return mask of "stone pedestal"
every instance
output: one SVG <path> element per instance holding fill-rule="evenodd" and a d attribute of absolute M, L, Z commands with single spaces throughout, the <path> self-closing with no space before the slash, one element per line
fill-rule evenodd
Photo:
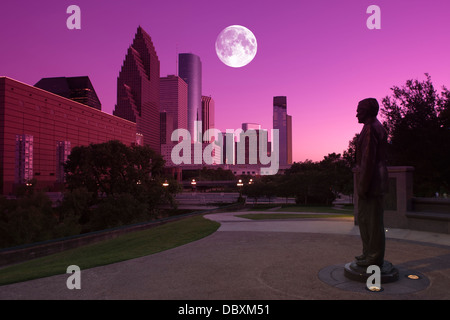
<path fill-rule="evenodd" d="M 366 272 L 367 268 L 358 266 L 354 260 L 353 262 L 347 263 L 344 267 L 344 274 L 346 278 L 356 281 L 361 282 L 366 282 L 367 280 L 372 274 Z M 392 282 L 397 281 L 399 277 L 399 272 L 389 261 L 385 261 L 380 269 L 381 273 L 381 283 L 388 283 Z"/>

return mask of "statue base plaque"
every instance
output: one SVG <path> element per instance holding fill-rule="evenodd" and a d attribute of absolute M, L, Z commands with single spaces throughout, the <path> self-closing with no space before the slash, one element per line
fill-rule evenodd
<path fill-rule="evenodd" d="M 366 272 L 367 268 L 365 267 L 358 266 L 354 260 L 353 262 L 347 263 L 344 267 L 344 274 L 346 278 L 356 281 L 361 282 L 366 282 L 368 278 L 373 274 Z M 381 273 L 381 283 L 388 283 L 397 281 L 399 277 L 399 273 L 397 269 L 388 261 L 384 261 L 380 269 Z"/>

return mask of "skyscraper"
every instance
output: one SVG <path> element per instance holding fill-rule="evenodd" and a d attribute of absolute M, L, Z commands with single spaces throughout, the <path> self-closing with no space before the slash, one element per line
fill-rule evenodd
<path fill-rule="evenodd" d="M 165 111 L 161 111 L 163 112 L 160 112 L 160 138 L 161 146 L 165 144 L 171 144 L 171 136 L 173 131 L 175 130 L 174 125 L 175 120 L 174 122 L 173 116 L 172 114 Z"/>
<path fill-rule="evenodd" d="M 289 115 L 287 115 L 287 100 L 286 96 L 275 96 L 273 99 L 273 129 L 279 129 L 279 161 L 280 165 L 286 165 L 292 163 L 292 117 Z"/>
<path fill-rule="evenodd" d="M 144 144 L 148 145 L 156 152 L 160 153 L 160 63 L 150 36 L 139 26 L 132 44 L 128 49 L 126 56 L 117 81 L 117 103 L 113 114 L 120 117 L 136 123 L 137 131 L 143 135 Z"/>
<path fill-rule="evenodd" d="M 186 82 L 178 76 L 173 75 L 169 75 L 166 77 L 160 77 L 160 112 L 168 114 L 165 119 L 172 119 L 173 123 L 169 124 L 166 124 L 166 131 L 171 128 L 172 131 L 167 132 L 169 139 L 165 139 L 166 143 L 171 143 L 170 138 L 173 130 L 178 129 L 187 129 L 188 95 L 188 86 Z"/>
<path fill-rule="evenodd" d="M 207 140 L 207 142 L 211 141 L 212 136 L 205 132 L 210 129 L 213 129 L 215 124 L 214 120 L 215 114 L 215 104 L 213 99 L 209 96 L 202 96 L 202 132 L 205 138 L 205 143 Z"/>
<path fill-rule="evenodd" d="M 35 84 L 35 87 L 45 90 L 80 103 L 87 105 L 101 111 L 101 104 L 96 93 L 92 84 L 88 76 L 81 76 L 79 77 L 63 77 L 43 78 Z"/>
<path fill-rule="evenodd" d="M 179 56 L 179 75 L 188 85 L 188 129 L 194 142 L 201 142 L 201 137 L 197 136 L 201 129 L 202 128 L 196 128 L 196 123 L 202 121 L 202 70 L 202 66 L 200 58 L 196 55 L 191 53 L 181 53 Z"/>
<path fill-rule="evenodd" d="M 287 116 L 287 164 L 291 164 L 293 163 L 292 158 L 293 157 L 292 150 L 292 116 L 288 115 Z"/>

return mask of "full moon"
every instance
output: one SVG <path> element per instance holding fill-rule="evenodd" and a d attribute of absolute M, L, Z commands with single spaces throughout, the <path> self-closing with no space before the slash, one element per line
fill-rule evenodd
<path fill-rule="evenodd" d="M 253 33 L 248 29 L 242 26 L 236 25 L 232 25 L 221 31 L 216 40 L 215 47 L 217 55 L 222 62 L 228 66 L 236 68 L 243 67 L 252 61 L 256 54 L 257 50 L 257 42 Z"/>

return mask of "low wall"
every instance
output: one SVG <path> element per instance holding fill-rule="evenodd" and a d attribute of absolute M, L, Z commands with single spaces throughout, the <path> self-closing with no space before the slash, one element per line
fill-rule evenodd
<path fill-rule="evenodd" d="M 384 221 L 386 228 L 397 228 L 450 234 L 450 199 L 432 198 L 417 198 L 413 197 L 413 177 L 414 167 L 403 166 L 401 167 L 388 167 L 389 179 L 389 190 L 384 200 L 385 204 Z M 355 210 L 354 209 L 355 219 L 353 219 L 357 225 L 357 213 L 358 203 L 356 177 L 356 170 L 354 170 Z"/>

